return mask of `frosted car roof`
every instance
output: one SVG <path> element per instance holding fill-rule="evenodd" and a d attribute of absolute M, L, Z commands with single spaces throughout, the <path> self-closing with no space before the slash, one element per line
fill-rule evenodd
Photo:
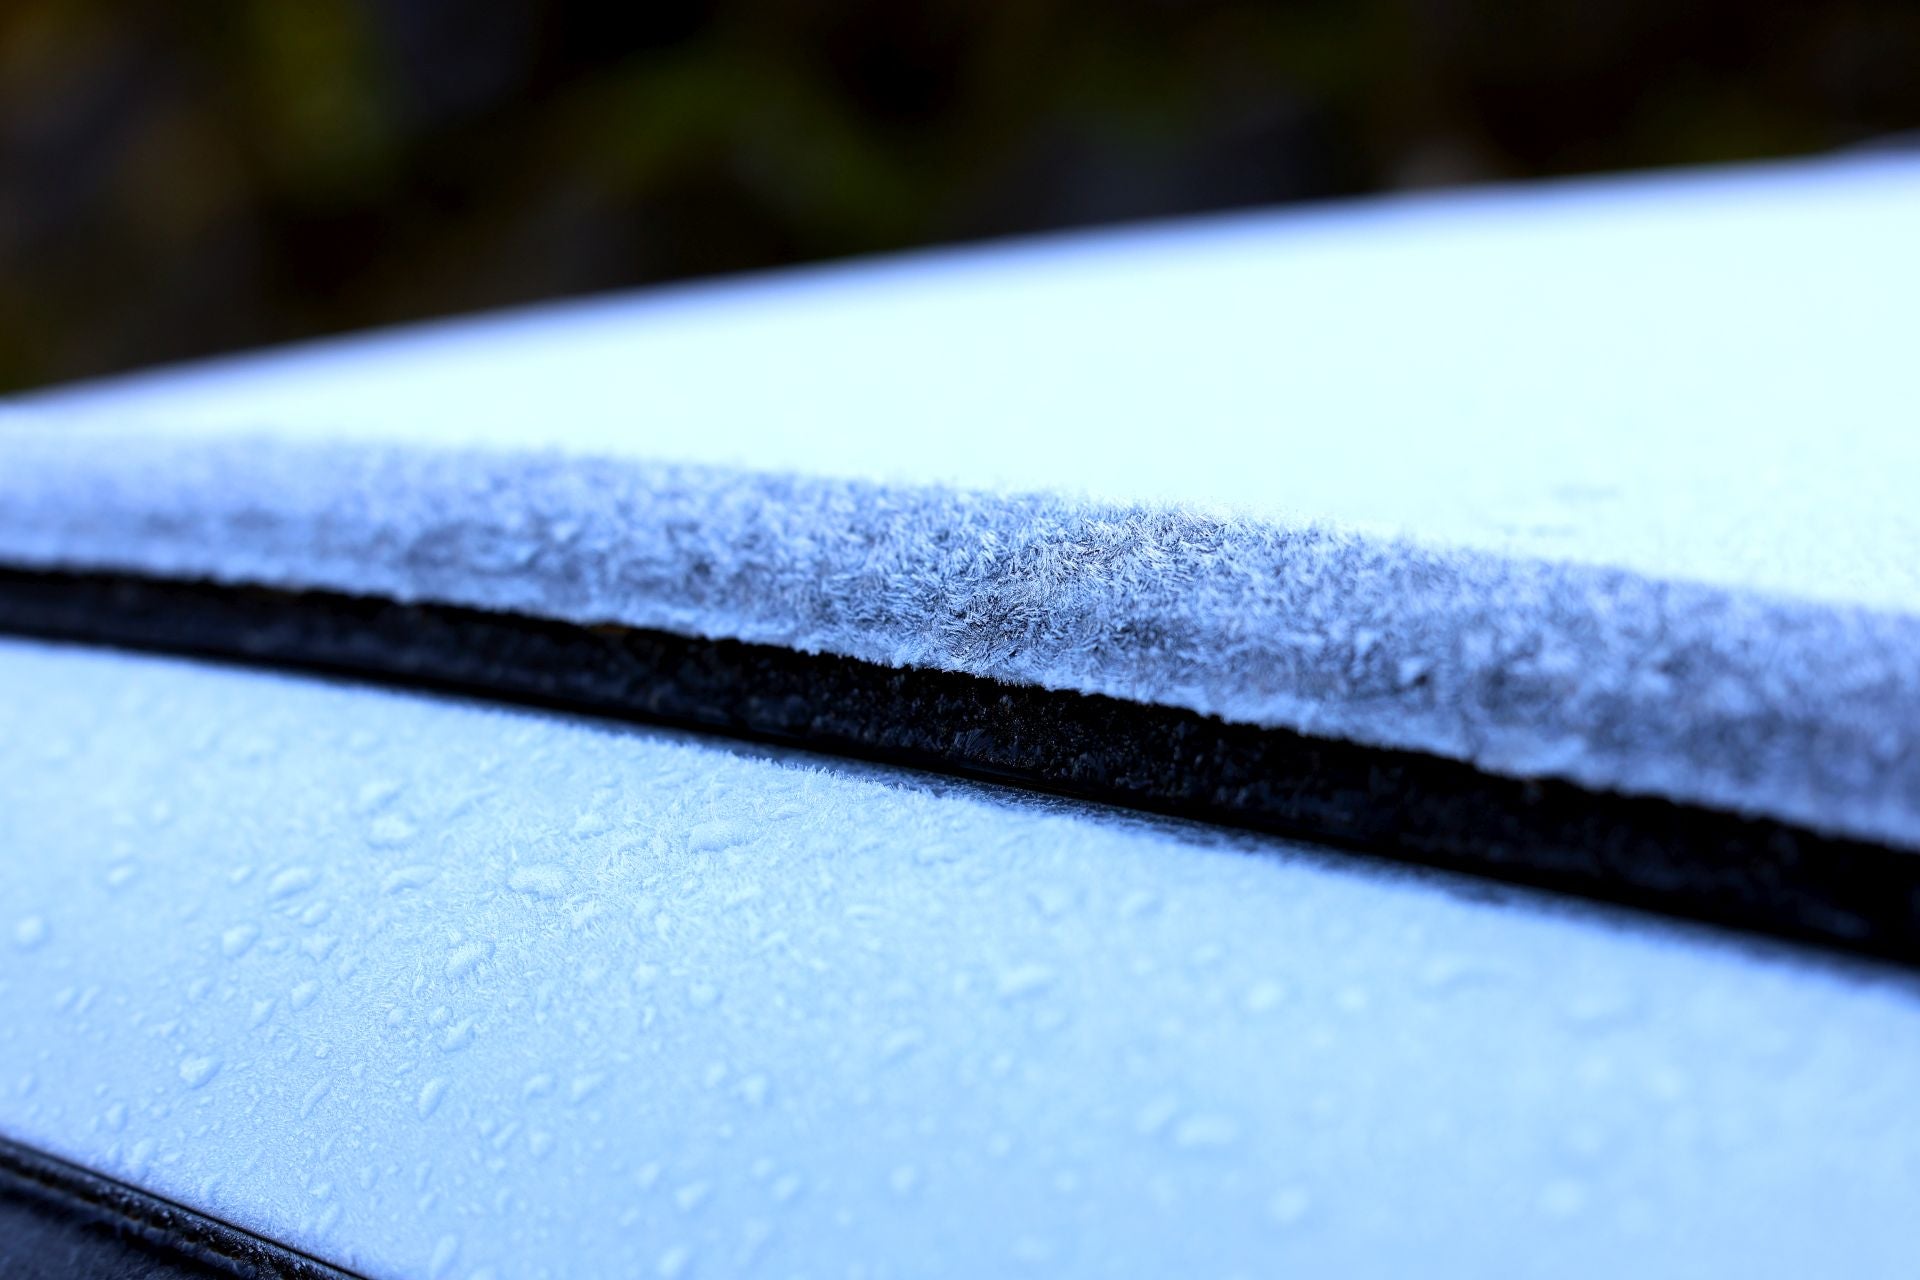
<path fill-rule="evenodd" d="M 1410 534 L 1444 543 L 1623 567 L 1641 574 L 1907 610 L 1920 605 L 1919 522 L 1903 481 L 1920 462 L 1907 338 L 1920 316 L 1920 260 L 1910 234 L 1920 210 L 1920 159 L 1894 154 L 1393 199 L 1056 237 L 529 309 L 60 389 L 28 403 L 59 415 L 59 428 L 148 426 L 209 435 L 524 447 L 924 485 L 1193 504 Z"/>
<path fill-rule="evenodd" d="M 928 670 L 972 678 L 960 715 L 870 717 L 922 731 L 912 750 L 942 766 L 1346 840 L 1354 770 L 1316 764 L 1353 749 L 1413 767 L 1450 816 L 1410 812 L 1360 841 L 1382 852 L 1509 874 L 1911 958 L 1920 952 L 1920 601 L 1911 477 L 1920 458 L 1902 346 L 1920 318 L 1920 258 L 1908 245 L 1920 206 L 1920 161 L 1880 156 L 1201 220 L 543 308 L 44 392 L 7 407 L 0 484 L 0 605 L 22 630 L 418 678 L 469 661 L 462 688 L 588 700 L 596 710 L 654 716 L 719 649 L 638 672 L 629 652 L 589 670 L 612 631 L 851 660 L 875 690 Z M 898 745 L 822 726 L 838 709 L 739 682 L 707 681 L 696 723 L 885 755 Z M 982 724 L 1005 687 L 1111 699 L 1140 713 L 1087 759 L 1048 737 L 1055 714 Z M 1254 795 L 1222 761 L 1242 728 L 1283 746 L 1285 786 Z M 275 617 L 235 622 L 246 591 L 274 592 Z M 382 634 L 361 625 L 384 604 L 415 610 Z M 434 653 L 413 640 L 432 618 L 449 639 Z"/>
<path fill-rule="evenodd" d="M 1636 919 L 1341 862 L 1298 844 L 1153 821 L 530 712 L 140 656 L 0 642 L 0 1132 L 373 1277 L 803 1274 L 1206 1274 L 1907 1275 L 1919 1179 L 1920 996 L 1909 976 Z"/>

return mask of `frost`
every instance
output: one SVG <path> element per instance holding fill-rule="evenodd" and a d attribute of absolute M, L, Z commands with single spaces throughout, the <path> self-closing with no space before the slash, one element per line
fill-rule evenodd
<path fill-rule="evenodd" d="M 72 733 L 73 758 L 47 771 L 32 735 L 0 735 L 0 826 L 35 857 L 0 857 L 0 901 L 54 925 L 36 954 L 0 938 L 0 1130 L 376 1277 L 444 1275 L 687 1275 L 1002 1274 L 1026 1256 L 1047 1275 L 1485 1274 L 1487 1260 L 1528 1275 L 1898 1274 L 1920 1181 L 1920 1111 L 1887 1100 L 1920 1095 L 1920 1005 L 1910 985 L 1776 949 L 1508 896 L 1492 902 L 1292 844 L 927 783 L 925 776 L 737 750 L 638 728 L 126 654 L 0 641 L 0 705 L 26 725 L 113 724 L 112 735 Z M 173 779 L 177 743 L 231 726 L 234 706 L 280 748 L 262 760 L 197 759 L 193 777 L 221 806 L 176 801 L 166 827 L 128 826 Z M 421 823 L 403 856 L 368 844 L 356 796 L 399 777 L 410 814 L 459 814 Z M 560 868 L 552 898 L 513 883 L 531 868 Z M 127 861 L 131 828 L 143 876 L 115 890 L 106 873 Z M 603 815 L 607 833 L 569 844 L 582 813 Z M 269 897 L 290 868 L 315 873 L 307 888 Z M 725 845 L 690 851 L 710 823 L 726 824 Z M 577 930 L 571 908 L 590 899 L 603 910 Z M 323 882 L 330 915 L 302 926 Z"/>

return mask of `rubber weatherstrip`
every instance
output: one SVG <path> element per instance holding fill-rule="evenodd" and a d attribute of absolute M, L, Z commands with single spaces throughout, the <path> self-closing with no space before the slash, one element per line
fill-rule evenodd
<path fill-rule="evenodd" d="M 214 1219 L 57 1158 L 0 1138 L 0 1274 L 11 1280 L 200 1280 L 211 1277 L 274 1280 L 354 1280 L 349 1273 Z"/>
<path fill-rule="evenodd" d="M 100 573 L 0 570 L 0 631 L 303 669 L 718 733 L 1083 797 L 1107 803 L 1286 834 L 1393 859 L 1525 884 L 1920 967 L 1920 854 L 1659 798 L 1599 792 L 1561 781 L 1508 779 L 1457 761 L 1223 721 L 1182 710 L 774 647 L 616 627 L 590 627 L 451 606 Z"/>

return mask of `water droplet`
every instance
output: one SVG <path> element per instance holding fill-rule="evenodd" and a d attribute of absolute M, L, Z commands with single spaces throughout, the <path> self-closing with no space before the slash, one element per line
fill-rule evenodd
<path fill-rule="evenodd" d="M 1054 975 L 1052 970 L 1046 966 L 1038 964 L 1024 964 L 1005 970 L 998 976 L 997 989 L 1001 999 L 1017 999 L 1040 991 L 1051 983 Z"/>
<path fill-rule="evenodd" d="M 264 1025 L 271 1018 L 277 1003 L 274 999 L 270 998 L 253 1002 L 249 1019 L 249 1027 L 256 1029 Z"/>
<path fill-rule="evenodd" d="M 891 1189 L 895 1195 L 904 1197 L 911 1194 L 919 1184 L 919 1174 L 917 1169 L 910 1165 L 901 1165 L 891 1171 L 888 1181 Z"/>
<path fill-rule="evenodd" d="M 373 814 L 392 801 L 401 792 L 402 784 L 393 780 L 377 780 L 363 785 L 357 794 L 354 807 L 356 812 L 364 816 Z"/>
<path fill-rule="evenodd" d="M 191 1089 L 197 1089 L 203 1086 L 217 1074 L 222 1065 L 221 1059 L 215 1056 L 189 1056 L 181 1061 L 178 1068 L 180 1079 Z"/>
<path fill-rule="evenodd" d="M 775 1180 L 770 1189 L 770 1193 L 776 1202 L 787 1203 L 800 1193 L 803 1188 L 803 1181 L 799 1175 L 788 1173 Z"/>
<path fill-rule="evenodd" d="M 745 833 L 738 824 L 722 820 L 714 820 L 694 825 L 688 832 L 688 849 L 692 852 L 715 852 L 727 849 L 746 842 Z"/>
<path fill-rule="evenodd" d="M 449 952 L 445 967 L 445 974 L 448 978 L 459 979 L 471 975 L 490 960 L 494 951 L 494 944 L 484 939 L 457 945 Z"/>
<path fill-rule="evenodd" d="M 1212 1113 L 1198 1113 L 1182 1120 L 1174 1127 L 1173 1140 L 1176 1146 L 1187 1149 L 1218 1148 L 1230 1145 L 1236 1141 L 1239 1135 L 1238 1125 L 1228 1117 Z"/>
<path fill-rule="evenodd" d="M 711 1183 L 700 1181 L 681 1187 L 674 1195 L 675 1202 L 682 1212 L 692 1212 L 705 1202 L 711 1192 Z"/>
<path fill-rule="evenodd" d="M 302 1118 L 307 1118 L 331 1090 L 331 1079 L 322 1079 L 310 1088 L 303 1097 L 300 1107 L 300 1114 Z"/>
<path fill-rule="evenodd" d="M 289 1004 L 296 1010 L 304 1009 L 316 998 L 320 988 L 319 983 L 313 979 L 298 984 L 290 991 Z"/>
<path fill-rule="evenodd" d="M 451 1234 L 440 1236 L 431 1255 L 428 1266 L 428 1274 L 431 1280 L 441 1280 L 451 1267 L 457 1256 L 460 1245 L 459 1238 Z"/>
<path fill-rule="evenodd" d="M 1568 1003 L 1565 1009 L 1566 1020 L 1575 1027 L 1588 1031 L 1599 1031 L 1629 1023 L 1638 1012 L 1638 1000 L 1631 990 L 1619 986 L 1604 985 L 1580 991 Z"/>
<path fill-rule="evenodd" d="M 475 1033 L 475 1025 L 471 1019 L 466 1019 L 449 1027 L 441 1038 L 441 1049 L 446 1052 L 458 1052 L 472 1043 Z"/>
<path fill-rule="evenodd" d="M 884 1061 L 895 1061 L 911 1053 L 925 1043 L 926 1036 L 924 1032 L 918 1029 L 910 1028 L 897 1031 L 888 1036 L 881 1046 L 881 1056 Z"/>
<path fill-rule="evenodd" d="M 508 885 L 511 890 L 537 898 L 549 899 L 561 896 L 565 891 L 568 879 L 565 868 L 552 864 L 534 864 L 515 868 L 508 877 Z"/>
<path fill-rule="evenodd" d="M 395 848 L 404 845 L 413 839 L 416 833 L 415 827 L 405 819 L 396 814 L 387 814 L 376 818 L 368 826 L 367 843 L 374 848 Z"/>
<path fill-rule="evenodd" d="M 551 1133 L 543 1130 L 533 1130 L 528 1133 L 527 1142 L 530 1155 L 536 1159 L 541 1159 L 550 1154 L 557 1141 Z"/>
<path fill-rule="evenodd" d="M 1169 1095 L 1163 1095 L 1148 1102 L 1136 1115 L 1135 1131 L 1143 1136 L 1151 1136 L 1161 1132 L 1179 1111 L 1180 1104 L 1178 1099 Z"/>
<path fill-rule="evenodd" d="M 658 1261 L 656 1268 L 657 1274 L 664 1280 L 674 1280 L 684 1272 L 692 1257 L 692 1250 L 686 1245 L 676 1245 L 663 1252 Z"/>
<path fill-rule="evenodd" d="M 1043 1239 L 1032 1236 L 1021 1236 L 1014 1243 L 1011 1251 L 1015 1261 L 1028 1266 L 1037 1266 L 1044 1265 L 1052 1259 L 1054 1250 L 1051 1245 Z"/>
<path fill-rule="evenodd" d="M 1552 1180 L 1542 1187 L 1537 1200 L 1537 1207 L 1543 1215 L 1555 1218 L 1567 1218 L 1579 1213 L 1585 1206 L 1587 1199 L 1586 1189 L 1580 1182 L 1571 1179 L 1561 1178 Z"/>
<path fill-rule="evenodd" d="M 420 1118 L 424 1120 L 432 1116 L 439 1106 L 448 1086 L 448 1080 L 444 1077 L 436 1077 L 423 1084 L 416 1100 L 416 1110 Z"/>
<path fill-rule="evenodd" d="M 119 890 L 138 875 L 138 868 L 136 864 L 129 862 L 122 862 L 117 864 L 108 871 L 106 878 L 108 886 L 112 889 Z"/>
<path fill-rule="evenodd" d="M 551 1094 L 555 1087 L 554 1077 L 543 1073 L 529 1077 L 523 1086 L 522 1097 L 529 1100 Z"/>
<path fill-rule="evenodd" d="M 436 878 L 438 871 L 436 867 L 425 864 L 414 864 L 399 868 L 387 875 L 382 882 L 382 892 L 392 894 L 422 888 Z"/>
<path fill-rule="evenodd" d="M 260 936 L 260 928 L 251 924 L 241 924 L 226 930 L 221 937 L 221 948 L 223 955 L 230 959 L 236 959 L 244 955 L 254 944 Z"/>
<path fill-rule="evenodd" d="M 574 1077 L 569 1089 L 569 1100 L 576 1104 L 583 1101 L 599 1090 L 607 1080 L 605 1073 L 593 1072 Z"/>
<path fill-rule="evenodd" d="M 268 897 L 273 900 L 281 900 L 301 893 L 312 887 L 318 880 L 318 874 L 311 868 L 296 866 L 280 871 L 271 878 L 267 887 Z"/>
<path fill-rule="evenodd" d="M 1059 920 L 1073 908 L 1075 897 L 1074 891 L 1066 887 L 1055 885 L 1041 885 L 1030 889 L 1028 895 L 1036 910 L 1047 920 Z"/>
<path fill-rule="evenodd" d="M 116 1102 L 108 1107 L 102 1118 L 103 1125 L 111 1132 L 119 1132 L 124 1130 L 128 1116 L 128 1109 L 124 1103 Z"/>
<path fill-rule="evenodd" d="M 744 1078 L 735 1088 L 736 1095 L 749 1105 L 755 1107 L 762 1106 L 766 1100 L 769 1084 L 765 1076 L 756 1074 Z"/>
<path fill-rule="evenodd" d="M 43 918 L 37 915 L 30 915 L 19 920 L 14 929 L 13 934 L 16 945 L 23 950 L 33 950 L 44 944 L 49 935 L 49 929 Z"/>
<path fill-rule="evenodd" d="M 1268 1201 L 1267 1212 L 1271 1220 L 1282 1226 L 1290 1226 L 1301 1220 L 1311 1208 L 1311 1196 L 1303 1187 L 1289 1186 L 1278 1189 Z"/>
<path fill-rule="evenodd" d="M 688 996 L 690 1004 L 697 1009 L 709 1008 L 719 1000 L 720 994 L 717 988 L 708 983 L 694 983 L 689 987 Z"/>
<path fill-rule="evenodd" d="M 1285 999 L 1285 989 L 1278 983 L 1267 981 L 1255 983 L 1246 993 L 1243 1004 L 1246 1011 L 1252 1013 L 1261 1013 L 1273 1009 Z"/>

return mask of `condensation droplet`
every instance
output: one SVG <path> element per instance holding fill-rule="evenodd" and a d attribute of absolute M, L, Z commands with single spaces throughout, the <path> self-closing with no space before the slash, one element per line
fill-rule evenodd
<path fill-rule="evenodd" d="M 1197 1113 L 1178 1122 L 1173 1130 L 1173 1140 L 1176 1146 L 1187 1149 L 1218 1148 L 1230 1145 L 1236 1141 L 1239 1135 L 1238 1127 L 1229 1117 L 1212 1113 Z"/>
<path fill-rule="evenodd" d="M 219 1071 L 222 1065 L 221 1059 L 215 1056 L 189 1056 L 181 1061 L 178 1068 L 179 1078 L 191 1089 L 198 1089 L 210 1081 Z"/>
<path fill-rule="evenodd" d="M 270 899 L 279 900 L 294 896 L 311 888 L 318 880 L 318 874 L 309 867 L 296 866 L 280 871 L 269 880 L 267 891 Z"/>
<path fill-rule="evenodd" d="M 439 1106 L 448 1086 L 448 1080 L 444 1077 L 434 1077 L 423 1085 L 416 1099 L 416 1110 L 420 1118 L 424 1120 L 432 1116 Z"/>
<path fill-rule="evenodd" d="M 494 951 L 494 946 L 490 941 L 480 940 L 461 944 L 451 949 L 445 964 L 445 975 L 449 978 L 458 979 L 470 976 L 490 960 Z"/>
<path fill-rule="evenodd" d="M 428 1276 L 433 1280 L 441 1280 L 452 1266 L 459 1251 L 460 1243 L 459 1238 L 451 1234 L 441 1235 L 435 1246 L 428 1264 Z"/>
<path fill-rule="evenodd" d="M 1567 1218 L 1579 1213 L 1585 1206 L 1587 1198 L 1586 1190 L 1582 1184 L 1572 1179 L 1561 1178 L 1552 1180 L 1542 1187 L 1537 1199 L 1537 1206 L 1543 1215 L 1554 1218 Z"/>
<path fill-rule="evenodd" d="M 388 874 L 382 881 L 382 892 L 390 894 L 422 888 L 438 876 L 438 868 L 425 864 L 414 864 L 399 868 Z"/>
<path fill-rule="evenodd" d="M 568 878 L 565 868 L 552 864 L 534 864 L 515 868 L 508 877 L 508 886 L 512 891 L 533 897 L 547 899 L 559 897 L 564 893 Z"/>
<path fill-rule="evenodd" d="M 395 848 L 404 845 L 413 839 L 417 831 L 412 824 L 398 815 L 386 814 L 374 819 L 368 827 L 367 843 L 374 848 Z"/>
<path fill-rule="evenodd" d="M 1271 1220 L 1282 1226 L 1290 1226 L 1300 1221 L 1311 1208 L 1311 1195 L 1303 1188 L 1291 1186 L 1278 1189 L 1268 1201 L 1267 1212 Z"/>
<path fill-rule="evenodd" d="M 1038 964 L 1024 964 L 1005 970 L 998 976 L 997 989 L 1001 999 L 1015 999 L 1039 992 L 1053 981 L 1053 971 L 1046 966 Z"/>
<path fill-rule="evenodd" d="M 688 832 L 688 850 L 694 852 L 710 852 L 721 851 L 744 842 L 744 835 L 736 824 L 722 820 L 714 820 L 694 825 Z"/>

